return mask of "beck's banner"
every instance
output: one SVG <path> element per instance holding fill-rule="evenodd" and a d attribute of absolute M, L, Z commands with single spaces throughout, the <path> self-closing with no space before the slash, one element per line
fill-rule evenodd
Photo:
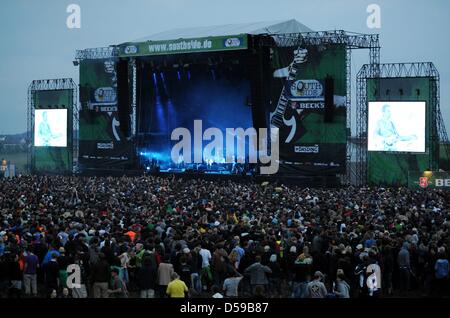
<path fill-rule="evenodd" d="M 420 188 L 423 189 L 441 189 L 450 190 L 450 172 L 445 172 L 426 171 L 422 172 L 409 172 L 408 179 L 408 184 L 409 188 L 416 189 Z"/>
<path fill-rule="evenodd" d="M 273 77 L 272 92 L 272 102 L 269 110 L 271 127 L 279 127 L 280 157 L 280 172 L 301 173 L 307 175 L 334 175 L 344 173 L 346 168 L 346 147 L 347 141 L 346 118 L 346 48 L 342 45 L 328 45 L 326 46 L 312 46 L 299 49 L 295 47 L 278 47 L 273 49 L 272 64 Z M 327 110 L 325 106 L 326 83 L 327 79 L 331 79 L 333 84 L 333 107 Z"/>
<path fill-rule="evenodd" d="M 186 53 L 222 51 L 247 49 L 248 45 L 247 35 L 241 34 L 240 35 L 230 36 L 205 37 L 201 38 L 184 39 L 160 41 L 150 41 L 138 43 L 127 43 L 120 46 L 120 57 L 133 56 L 162 55 Z"/>
<path fill-rule="evenodd" d="M 98 59 L 96 60 L 83 60 L 80 64 L 80 93 L 81 109 L 79 119 L 80 123 L 79 142 L 79 159 L 80 165 L 84 168 L 102 168 L 109 169 L 123 165 L 128 164 L 132 156 L 132 145 L 121 132 L 117 104 L 117 76 L 116 72 L 115 61 L 110 59 Z"/>

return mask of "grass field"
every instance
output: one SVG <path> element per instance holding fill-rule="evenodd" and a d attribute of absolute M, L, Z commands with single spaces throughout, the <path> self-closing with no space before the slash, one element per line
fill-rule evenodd
<path fill-rule="evenodd" d="M 25 152 L 5 153 L 0 152 L 0 159 L 4 159 L 13 164 L 16 166 L 16 174 L 23 174 L 27 173 L 26 164 L 27 166 L 27 153 Z"/>

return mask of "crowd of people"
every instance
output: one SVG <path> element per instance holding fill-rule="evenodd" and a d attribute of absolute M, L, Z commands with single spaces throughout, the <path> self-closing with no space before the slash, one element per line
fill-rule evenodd
<path fill-rule="evenodd" d="M 190 180 L 168 176 L 112 177 L 23 176 L 0 181 L 0 297 L 100 298 L 115 297 L 119 298 L 132 297 L 152 298 L 165 297 L 255 297 L 332 298 L 449 296 L 450 209 L 447 204 L 448 195 L 445 191 L 432 189 L 425 190 L 370 188 L 311 189 L 272 183 Z"/>

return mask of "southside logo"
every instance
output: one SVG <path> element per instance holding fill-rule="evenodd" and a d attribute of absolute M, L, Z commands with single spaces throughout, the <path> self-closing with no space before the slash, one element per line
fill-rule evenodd
<path fill-rule="evenodd" d="M 420 177 L 419 179 L 419 183 L 420 187 L 425 188 L 427 188 L 429 183 L 428 182 L 428 177 Z"/>
<path fill-rule="evenodd" d="M 138 52 L 138 48 L 136 46 L 133 45 L 125 47 L 124 52 L 126 54 L 137 54 Z"/>
<path fill-rule="evenodd" d="M 238 38 L 229 38 L 225 40 L 225 47 L 239 47 L 241 43 L 240 39 Z"/>

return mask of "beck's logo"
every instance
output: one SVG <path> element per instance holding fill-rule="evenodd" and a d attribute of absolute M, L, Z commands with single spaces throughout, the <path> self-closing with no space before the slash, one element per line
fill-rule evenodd
<path fill-rule="evenodd" d="M 425 188 L 429 187 L 428 186 L 428 178 L 426 177 L 420 177 L 419 179 L 419 183 L 420 187 Z"/>

